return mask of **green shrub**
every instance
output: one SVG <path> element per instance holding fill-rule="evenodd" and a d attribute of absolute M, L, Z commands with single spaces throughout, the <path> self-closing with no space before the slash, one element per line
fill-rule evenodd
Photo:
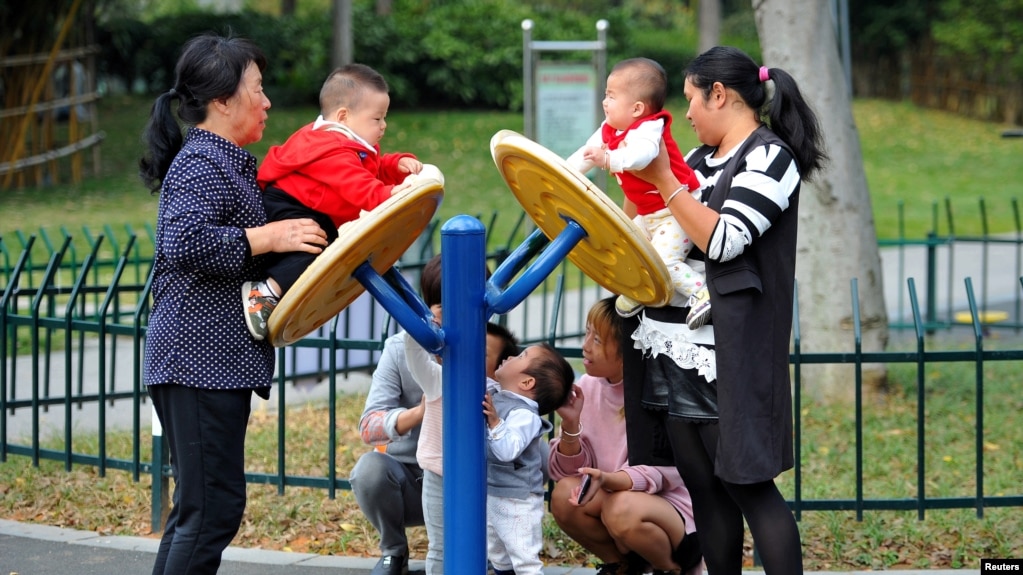
<path fill-rule="evenodd" d="M 681 94 L 681 70 L 695 54 L 698 36 L 692 10 L 671 0 L 657 0 L 639 8 L 617 7 L 597 11 L 591 8 L 549 4 L 533 8 L 517 0 L 437 0 L 429 3 L 418 0 L 395 0 L 389 14 L 378 14 L 373 0 L 356 0 L 352 8 L 354 59 L 378 70 L 389 82 L 393 107 L 522 109 L 522 21 L 528 18 L 534 21 L 534 41 L 596 40 L 598 19 L 608 19 L 608 62 L 641 55 L 658 60 L 669 73 L 671 94 Z M 126 86 L 151 94 L 169 90 L 181 46 L 189 37 L 208 32 L 250 37 L 265 51 L 270 64 L 264 75 L 264 84 L 274 106 L 317 105 L 319 89 L 331 66 L 332 20 L 329 13 L 306 12 L 296 16 L 276 16 L 248 10 L 237 14 L 216 14 L 192 9 L 174 13 L 164 13 L 149 20 L 109 19 L 99 24 L 104 74 L 121 79 Z M 589 62 L 593 53 L 545 52 L 542 58 Z M 748 34 L 752 21 L 751 12 L 734 27 Z"/>

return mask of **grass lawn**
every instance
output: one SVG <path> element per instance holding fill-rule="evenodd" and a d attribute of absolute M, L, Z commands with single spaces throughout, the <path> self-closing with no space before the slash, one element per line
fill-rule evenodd
<path fill-rule="evenodd" d="M 1011 232 L 1021 227 L 1014 203 L 1021 191 L 1023 140 L 1002 138 L 1000 134 L 1007 126 L 967 119 L 947 113 L 917 108 L 908 104 L 876 100 L 860 100 L 853 105 L 879 238 L 924 238 L 929 230 L 948 233 L 950 213 L 953 229 L 958 235 Z M 21 249 L 12 232 L 34 233 L 42 227 L 57 236 L 62 226 L 75 235 L 85 226 L 95 235 L 107 224 L 119 232 L 126 226 L 139 231 L 155 220 L 156 197 L 150 195 L 137 178 L 136 167 L 141 148 L 139 137 L 148 115 L 150 99 L 112 95 L 101 102 L 100 119 L 106 138 L 102 146 L 102 170 L 77 186 L 65 183 L 40 189 L 0 190 L 0 234 L 11 252 Z M 383 151 L 413 151 L 425 162 L 437 164 L 446 175 L 445 198 L 437 216 L 443 220 L 462 213 L 481 217 L 487 225 L 495 212 L 499 215 L 489 234 L 505 244 L 521 211 L 493 164 L 488 147 L 491 136 L 500 129 L 523 130 L 522 114 L 496 111 L 391 111 L 387 136 L 382 143 Z M 269 146 L 283 142 L 293 130 L 315 118 L 317 111 L 312 108 L 273 109 L 262 141 L 249 147 L 261 159 Z M 684 121 L 678 121 L 675 135 L 684 150 L 698 144 Z M 679 119 L 685 115 L 685 102 L 673 101 L 668 107 Z M 608 194 L 620 200 L 620 193 L 613 184 Z"/>
<path fill-rule="evenodd" d="M 914 508 L 896 511 L 865 510 L 861 522 L 854 511 L 802 511 L 800 526 L 806 570 L 849 570 L 978 568 L 980 558 L 1023 557 L 1023 518 L 1018 507 L 986 508 L 981 518 L 971 509 L 929 509 L 921 522 Z M 35 469 L 29 457 L 13 456 L 0 466 L 0 518 L 98 531 L 103 534 L 150 536 L 149 476 L 134 484 L 128 471 L 111 470 L 101 478 L 94 467 L 79 464 L 68 474 L 61 463 L 45 460 Z M 378 538 L 349 491 L 341 491 L 331 500 L 323 490 L 289 486 L 281 496 L 273 485 L 251 484 L 245 521 L 233 545 L 324 554 L 375 556 Z M 971 497 L 976 493 L 976 453 L 972 364 L 933 364 L 925 375 L 926 405 L 925 491 L 928 498 Z M 888 395 L 863 402 L 863 495 L 866 500 L 889 499 L 911 500 L 918 495 L 916 393 L 914 366 L 903 364 L 892 369 L 893 385 Z M 852 499 L 856 493 L 855 413 L 850 405 L 818 405 L 808 401 L 802 405 L 801 490 L 805 500 Z M 989 362 L 985 368 L 984 491 L 986 495 L 1018 495 L 1023 428 L 1013 423 L 1023 404 L 1023 373 L 1013 362 Z M 291 476 L 326 477 L 329 412 L 323 405 L 291 407 L 285 420 L 286 471 Z M 340 395 L 336 414 L 337 436 L 336 468 L 339 477 L 347 477 L 359 455 L 371 448 L 361 442 L 356 426 L 365 398 L 364 394 Z M 278 417 L 272 412 L 257 409 L 249 421 L 246 470 L 274 475 L 278 468 Z M 586 565 L 594 561 L 546 515 L 544 559 L 550 565 Z M 131 458 L 131 433 L 117 432 L 108 435 L 107 455 L 124 459 Z M 424 528 L 412 528 L 409 533 L 413 557 L 423 559 L 427 547 Z M 79 434 L 72 447 L 78 453 L 98 453 L 95 435 Z M 778 478 L 778 486 L 790 501 L 795 493 L 795 475 L 789 471 Z M 141 460 L 150 460 L 148 430 L 143 429 Z M 752 566 L 751 540 L 747 537 L 746 567 Z M 61 449 L 60 440 L 49 440 L 43 446 Z"/>

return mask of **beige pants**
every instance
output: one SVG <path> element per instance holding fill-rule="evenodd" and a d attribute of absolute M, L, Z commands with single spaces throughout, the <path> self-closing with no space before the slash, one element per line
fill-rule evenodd
<path fill-rule="evenodd" d="M 644 232 L 657 253 L 666 265 L 674 290 L 686 299 L 705 285 L 705 276 L 687 263 L 686 259 L 693 246 L 692 242 L 667 207 L 652 214 L 635 216 L 634 221 Z"/>

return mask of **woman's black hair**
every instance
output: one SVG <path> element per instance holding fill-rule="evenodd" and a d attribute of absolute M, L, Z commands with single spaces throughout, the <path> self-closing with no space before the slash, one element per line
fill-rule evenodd
<path fill-rule="evenodd" d="M 761 80 L 760 67 L 744 52 L 734 47 L 716 46 L 697 56 L 685 69 L 683 76 L 708 99 L 714 84 L 719 81 L 724 87 L 735 90 L 743 100 L 763 118 L 765 110 L 769 127 L 792 149 L 803 179 L 808 181 L 822 167 L 827 158 L 824 148 L 823 135 L 816 115 L 804 99 L 793 77 L 780 68 L 766 68 L 767 75 L 774 83 L 774 93 L 769 102 L 766 82 Z"/>
<path fill-rule="evenodd" d="M 210 102 L 227 98 L 236 93 L 245 70 L 250 63 L 255 63 L 261 72 L 265 70 L 267 61 L 262 51 L 252 41 L 242 38 L 205 34 L 193 38 L 185 43 L 175 69 L 175 84 L 169 91 L 157 97 L 152 107 L 150 117 L 142 135 L 145 154 L 139 161 L 140 176 L 151 192 L 157 193 L 173 159 L 182 147 L 183 139 L 181 129 L 171 111 L 171 99 L 179 100 L 177 115 L 186 125 L 195 125 L 206 120 L 207 107 Z"/>

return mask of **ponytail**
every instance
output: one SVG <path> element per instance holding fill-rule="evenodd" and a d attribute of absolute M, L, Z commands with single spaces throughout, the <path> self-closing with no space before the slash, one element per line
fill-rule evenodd
<path fill-rule="evenodd" d="M 142 141 L 145 152 L 139 163 L 139 175 L 151 193 L 157 193 L 173 159 L 182 147 L 183 141 L 181 129 L 171 110 L 171 100 L 177 98 L 178 94 L 173 90 L 160 95 L 153 104 L 149 119 L 142 135 Z"/>
<path fill-rule="evenodd" d="M 806 103 L 794 79 L 784 70 L 777 68 L 770 68 L 769 73 L 775 85 L 774 97 L 769 102 L 768 118 L 770 127 L 781 139 L 787 143 L 795 155 L 803 179 L 809 181 L 821 169 L 826 158 L 821 127 L 817 118 L 811 107 Z"/>

